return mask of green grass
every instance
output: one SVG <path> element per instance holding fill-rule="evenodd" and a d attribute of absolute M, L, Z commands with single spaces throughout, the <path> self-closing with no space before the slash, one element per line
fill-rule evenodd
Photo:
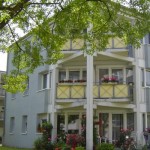
<path fill-rule="evenodd" d="M 0 147 L 0 150 L 33 150 L 31 149 L 27 149 L 21 148 L 17 148 L 5 147 L 1 146 L 3 147 Z"/>

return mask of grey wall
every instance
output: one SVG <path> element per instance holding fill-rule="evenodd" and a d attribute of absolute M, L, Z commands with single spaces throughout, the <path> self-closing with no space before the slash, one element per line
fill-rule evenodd
<path fill-rule="evenodd" d="M 11 93 L 7 93 L 6 99 L 5 118 L 5 127 L 4 144 L 9 146 L 18 147 L 24 147 L 29 148 L 33 147 L 33 142 L 36 138 L 40 136 L 40 135 L 36 133 L 37 121 L 37 114 L 42 113 L 47 113 L 48 105 L 49 102 L 50 104 L 50 89 L 40 90 L 39 89 L 39 73 L 42 72 L 48 71 L 48 66 L 42 66 L 34 71 L 33 75 L 29 75 L 29 91 L 28 95 L 23 95 L 23 93 L 19 93 L 17 94 L 15 99 L 12 99 L 12 95 Z M 27 121 L 28 122 L 27 127 L 27 132 L 26 134 L 22 134 L 22 118 L 23 114 L 28 116 Z M 10 117 L 15 117 L 15 126 L 14 133 L 12 134 L 11 135 L 9 131 L 10 127 Z M 9 61 L 8 69 L 8 73 L 13 66 L 11 65 L 11 61 Z M 8 56 L 12 58 L 12 55 Z"/>

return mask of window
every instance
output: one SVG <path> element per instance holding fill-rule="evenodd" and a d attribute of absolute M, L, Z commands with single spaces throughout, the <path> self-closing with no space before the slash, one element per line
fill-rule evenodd
<path fill-rule="evenodd" d="M 48 74 L 46 73 L 42 75 L 42 89 L 46 89 L 48 86 L 48 82 L 47 84 L 48 80 Z"/>
<path fill-rule="evenodd" d="M 52 86 L 52 72 L 50 72 L 49 75 L 50 82 L 49 85 L 50 89 Z"/>
<path fill-rule="evenodd" d="M 141 69 L 141 79 L 140 77 L 141 81 L 141 85 L 144 86 L 144 69 Z"/>
<path fill-rule="evenodd" d="M 78 71 L 69 71 L 69 80 L 79 80 L 80 78 L 80 72 Z"/>
<path fill-rule="evenodd" d="M 59 71 L 59 81 L 67 79 L 66 78 L 66 71 Z"/>
<path fill-rule="evenodd" d="M 68 118 L 68 133 L 70 134 L 74 133 L 75 134 L 79 133 L 79 115 L 69 115 Z"/>
<path fill-rule="evenodd" d="M 150 114 L 147 114 L 147 128 L 150 128 Z"/>
<path fill-rule="evenodd" d="M 100 82 L 105 76 L 105 78 L 109 77 L 109 70 L 107 69 L 99 69 L 99 76 Z"/>
<path fill-rule="evenodd" d="M 83 80 L 87 80 L 87 71 L 83 71 L 82 74 L 82 78 Z"/>
<path fill-rule="evenodd" d="M 109 129 L 109 114 L 107 113 L 100 113 L 99 116 L 99 135 L 102 137 L 107 137 L 108 139 Z"/>
<path fill-rule="evenodd" d="M 133 83 L 133 70 L 131 68 L 127 68 L 126 71 L 126 82 L 127 84 L 132 83 Z"/>
<path fill-rule="evenodd" d="M 10 131 L 8 132 L 13 133 L 14 132 L 15 124 L 15 117 L 11 117 L 10 120 Z"/>
<path fill-rule="evenodd" d="M 146 70 L 146 86 L 150 86 L 150 70 Z"/>
<path fill-rule="evenodd" d="M 16 94 L 13 93 L 11 96 L 12 99 L 15 99 L 16 98 Z"/>
<path fill-rule="evenodd" d="M 130 129 L 134 130 L 134 113 L 127 113 L 127 128 Z"/>
<path fill-rule="evenodd" d="M 112 114 L 112 138 L 113 140 L 117 140 L 120 135 L 120 131 L 123 127 L 123 114 Z"/>
<path fill-rule="evenodd" d="M 42 114 L 37 114 L 37 132 L 42 132 L 42 124 L 45 122 L 47 122 L 47 114 L 45 113 L 40 113 Z"/>
<path fill-rule="evenodd" d="M 65 129 L 65 115 L 59 115 L 61 114 L 57 115 L 57 131 L 60 136 L 61 132 L 62 134 Z"/>
<path fill-rule="evenodd" d="M 27 133 L 27 116 L 26 115 L 22 117 L 22 133 Z"/>
<path fill-rule="evenodd" d="M 114 77 L 121 83 L 123 83 L 123 70 L 121 69 L 112 69 L 112 77 Z"/>

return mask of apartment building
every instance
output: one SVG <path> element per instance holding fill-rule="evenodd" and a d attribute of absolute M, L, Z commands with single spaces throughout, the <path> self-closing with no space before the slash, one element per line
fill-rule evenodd
<path fill-rule="evenodd" d="M 4 126 L 4 110 L 5 96 L 5 91 L 2 87 L 3 83 L 4 85 L 3 75 L 7 73 L 4 71 L 0 71 L 0 144 L 2 141 Z"/>
<path fill-rule="evenodd" d="M 110 39 L 109 44 L 104 51 L 95 53 L 93 56 L 86 54 L 81 51 L 84 41 L 80 39 L 76 39 L 74 42 L 70 40 L 66 43 L 62 49 L 64 55 L 64 59 L 58 61 L 56 65 L 49 65 L 41 66 L 35 70 L 33 74 L 29 75 L 28 89 L 23 93 L 11 94 L 7 92 L 5 115 L 5 127 L 4 144 L 9 146 L 22 147 L 33 147 L 34 140 L 41 136 L 40 127 L 43 121 L 47 121 L 53 123 L 53 128 L 52 137 L 54 137 L 62 130 L 69 133 L 81 133 L 82 126 L 81 119 L 85 116 L 87 120 L 86 128 L 87 134 L 87 149 L 91 148 L 93 137 L 93 116 L 97 116 L 97 122 L 96 126 L 98 134 L 102 137 L 104 137 L 111 142 L 118 139 L 120 133 L 120 129 L 125 128 L 132 128 L 135 134 L 138 144 L 144 144 L 143 130 L 148 127 L 150 127 L 150 80 L 150 36 L 146 35 L 141 41 L 141 48 L 137 49 L 129 45 L 125 45 L 121 39 L 115 38 Z M 13 55 L 9 53 L 8 66 L 7 71 L 9 72 L 13 66 L 11 62 Z M 43 50 L 43 55 L 46 55 Z"/>

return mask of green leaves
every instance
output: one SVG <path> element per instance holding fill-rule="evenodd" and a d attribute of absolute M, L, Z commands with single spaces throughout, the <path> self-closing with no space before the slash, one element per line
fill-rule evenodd
<path fill-rule="evenodd" d="M 0 11 L 4 14 L 0 16 L 0 21 L 7 19 L 11 16 L 5 10 L 1 9 L 5 6 L 11 6 L 15 7 L 19 2 L 24 4 L 21 12 L 16 15 L 17 16 L 11 18 L 10 24 L 10 28 L 7 28 L 7 26 L 0 31 L 0 49 L 6 49 L 7 45 L 8 47 L 11 39 L 14 44 L 10 47 L 8 51 L 14 53 L 14 58 L 12 62 L 15 67 L 16 72 L 11 74 L 13 75 L 6 79 L 6 84 L 12 84 L 16 81 L 23 84 L 24 78 L 23 74 L 28 74 L 33 72 L 38 66 L 46 64 L 55 64 L 59 59 L 63 58 L 63 53 L 62 55 L 61 49 L 68 39 L 74 40 L 77 39 L 83 39 L 85 43 L 82 48 L 83 51 L 92 55 L 95 51 L 104 51 L 108 44 L 110 38 L 118 37 L 121 38 L 126 45 L 132 45 L 135 47 L 139 47 L 140 45 L 139 41 L 146 33 L 150 32 L 150 10 L 149 12 L 150 4 L 145 0 L 139 0 L 129 4 L 127 0 L 118 0 L 114 4 L 113 0 L 88 1 L 86 0 L 65 0 L 59 1 L 55 0 L 56 4 L 52 5 L 48 3 L 53 2 L 49 0 L 44 0 L 40 1 L 36 0 L 32 1 L 28 0 L 28 4 L 25 0 L 13 1 L 9 1 L 9 2 L 5 0 L 5 3 L 0 7 Z M 21 41 L 16 42 L 20 36 L 15 29 L 16 27 L 13 29 L 14 24 L 22 30 L 26 33 L 28 33 Z M 4 88 L 9 90 L 8 85 Z M 92 27 L 89 29 L 90 25 Z M 12 88 L 14 86 L 9 86 Z M 31 4 L 34 2 L 35 4 Z"/>
<path fill-rule="evenodd" d="M 25 92 L 24 91 L 26 88 L 26 84 L 27 76 L 22 74 L 20 74 L 16 76 L 12 75 L 6 76 L 4 77 L 5 85 L 3 85 L 3 88 L 7 90 L 7 92 L 16 93 L 17 91 L 21 92 Z"/>

